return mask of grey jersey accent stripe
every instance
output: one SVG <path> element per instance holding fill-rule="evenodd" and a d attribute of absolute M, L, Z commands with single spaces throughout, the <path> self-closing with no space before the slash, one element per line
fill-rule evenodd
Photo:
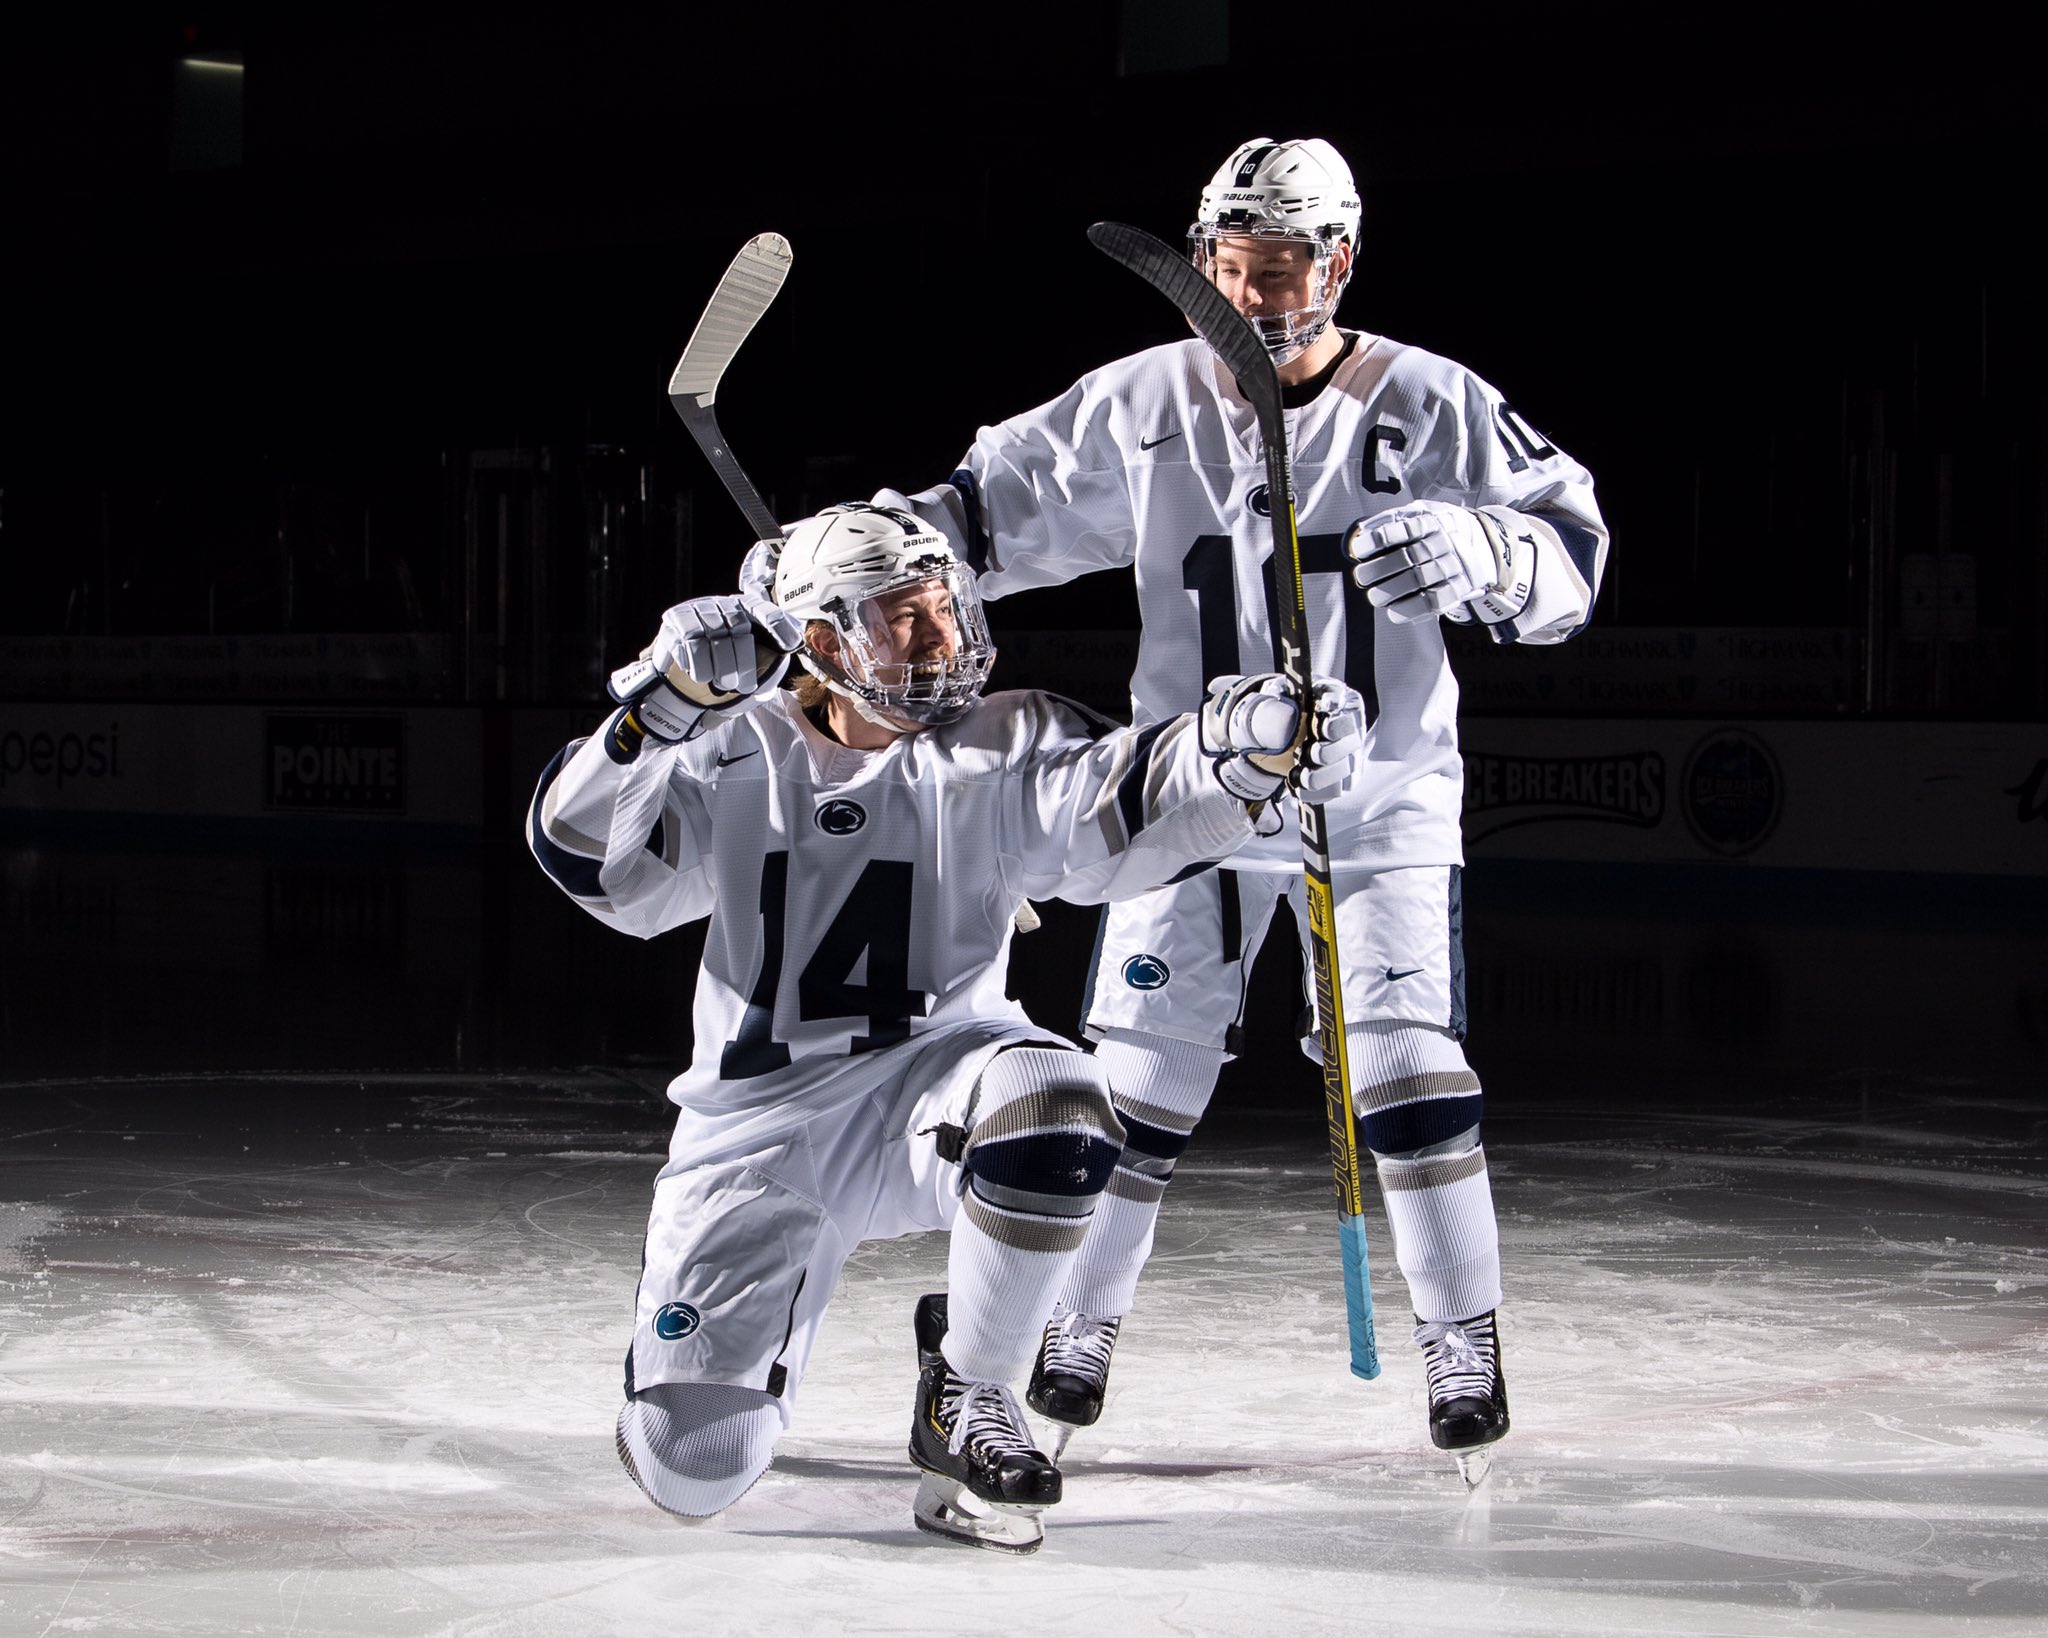
<path fill-rule="evenodd" d="M 971 1179 L 971 1191 L 986 1204 L 1008 1211 L 1030 1213 L 1045 1217 L 1086 1218 L 1093 1213 L 1097 1197 L 1094 1193 L 1078 1196 L 1050 1194 L 991 1181 L 977 1175 Z"/>
<path fill-rule="evenodd" d="M 1194 1119 L 1183 1112 L 1147 1103 L 1137 1099 L 1116 1095 L 1113 1100 L 1118 1113 L 1145 1125 L 1187 1137 L 1192 1135 L 1196 1123 Z"/>
<path fill-rule="evenodd" d="M 1102 1134 L 1119 1145 L 1124 1141 L 1125 1130 L 1105 1095 L 1095 1088 L 1052 1088 L 1011 1098 L 984 1115 L 969 1133 L 969 1149 L 978 1144 L 1052 1129 L 1079 1130 Z"/>
<path fill-rule="evenodd" d="M 969 1220 L 997 1243 L 1021 1250 L 1051 1253 L 1066 1253 L 1078 1250 L 1086 1236 L 1091 1218 L 1076 1218 L 1053 1221 L 1016 1215 L 988 1205 L 970 1190 L 963 1201 L 962 1210 Z"/>
<path fill-rule="evenodd" d="M 562 847 L 593 857 L 602 862 L 608 848 L 605 841 L 585 835 L 558 817 L 560 785 L 550 784 L 541 812 L 541 826 L 550 839 Z"/>
<path fill-rule="evenodd" d="M 1477 1074 L 1467 1069 L 1459 1071 L 1430 1071 L 1357 1088 L 1354 1101 L 1361 1112 L 1383 1109 L 1399 1104 L 1423 1099 L 1474 1095 L 1482 1090 Z"/>
<path fill-rule="evenodd" d="M 1444 1187 L 1486 1173 L 1484 1150 L 1476 1148 L 1467 1154 L 1446 1159 L 1417 1162 L 1379 1161 L 1377 1169 L 1382 1189 L 1386 1191 L 1421 1191 Z"/>
<path fill-rule="evenodd" d="M 1162 1199 L 1167 1187 L 1167 1179 L 1141 1176 L 1120 1166 L 1111 1176 L 1104 1192 L 1110 1196 L 1140 1204 L 1150 1204 Z"/>

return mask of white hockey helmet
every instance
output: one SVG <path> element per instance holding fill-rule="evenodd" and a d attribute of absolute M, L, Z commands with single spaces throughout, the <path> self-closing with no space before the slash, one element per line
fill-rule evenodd
<path fill-rule="evenodd" d="M 1287 141 L 1258 137 L 1236 148 L 1203 189 L 1196 222 L 1189 229 L 1189 251 L 1194 264 L 1213 279 L 1218 240 L 1227 237 L 1278 238 L 1307 243 L 1313 260 L 1309 303 L 1303 307 L 1256 316 L 1253 320 L 1276 364 L 1284 364 L 1306 351 L 1330 325 L 1354 261 L 1362 207 L 1348 164 L 1330 143 L 1317 137 Z M 1348 245 L 1352 253 L 1339 257 L 1337 245 Z"/>
<path fill-rule="evenodd" d="M 773 582 L 774 602 L 801 621 L 826 621 L 837 638 L 837 656 L 823 654 L 808 639 L 798 653 L 802 664 L 870 721 L 899 732 L 951 722 L 969 710 L 987 681 L 995 655 L 973 573 L 953 552 L 946 538 L 908 511 L 856 503 L 833 506 L 791 527 L 780 549 Z M 944 590 L 953 629 L 951 653 L 897 658 L 898 639 L 890 629 L 882 598 L 928 582 Z"/>

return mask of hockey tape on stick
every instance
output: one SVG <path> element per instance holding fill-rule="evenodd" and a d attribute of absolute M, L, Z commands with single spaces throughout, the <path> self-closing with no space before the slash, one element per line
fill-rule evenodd
<path fill-rule="evenodd" d="M 1274 542 L 1271 567 L 1282 670 L 1293 688 L 1306 726 L 1311 700 L 1310 657 L 1302 570 L 1280 384 L 1273 363 L 1257 333 L 1184 253 L 1133 226 L 1098 222 L 1087 231 L 1091 244 L 1165 294 L 1228 367 L 1257 418 L 1263 448 Z M 1298 801 L 1310 935 L 1310 954 L 1327 1123 L 1337 1200 L 1352 1372 L 1367 1381 L 1379 1375 L 1362 1207 L 1362 1176 L 1347 1057 L 1326 817 L 1322 805 Z"/>
<path fill-rule="evenodd" d="M 782 529 L 742 467 L 725 444 L 714 410 L 717 386 L 727 366 L 777 295 L 791 270 L 792 252 L 788 241 L 777 232 L 756 235 L 741 248 L 716 287 L 672 374 L 668 390 L 671 403 L 754 530 L 757 539 L 780 539 Z"/>

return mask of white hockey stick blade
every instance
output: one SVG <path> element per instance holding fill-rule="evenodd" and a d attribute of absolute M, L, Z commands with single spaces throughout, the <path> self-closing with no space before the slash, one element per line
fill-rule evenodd
<path fill-rule="evenodd" d="M 669 391 L 671 404 L 753 529 L 757 540 L 781 539 L 781 528 L 757 488 L 726 444 L 713 407 L 719 378 L 787 279 L 793 255 L 787 240 L 778 233 L 763 233 L 745 243 L 718 284 L 672 374 Z"/>
<path fill-rule="evenodd" d="M 1012 1508 L 986 1502 L 960 1482 L 924 1471 L 913 1506 L 913 1521 L 919 1529 L 944 1539 L 1016 1554 L 1037 1552 L 1044 1538 L 1038 1508 Z"/>
<path fill-rule="evenodd" d="M 754 236 L 740 249 L 716 288 L 674 370 L 668 389 L 672 402 L 687 399 L 701 408 L 715 403 L 716 388 L 727 366 L 777 295 L 789 273 L 793 257 L 789 241 L 780 233 L 768 232 Z"/>

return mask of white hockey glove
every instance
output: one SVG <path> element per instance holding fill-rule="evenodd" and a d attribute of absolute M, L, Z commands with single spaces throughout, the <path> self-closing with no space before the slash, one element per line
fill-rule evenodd
<path fill-rule="evenodd" d="M 780 682 L 803 635 L 800 623 L 784 610 L 762 599 L 730 595 L 697 598 L 666 611 L 658 635 L 641 659 L 613 673 L 607 686 L 614 700 L 633 705 L 633 715 L 651 738 L 670 743 L 692 740 L 712 725 L 752 708 Z"/>
<path fill-rule="evenodd" d="M 784 540 L 777 538 L 758 541 L 751 547 L 742 562 L 738 582 L 743 598 L 772 601 L 774 584 Z"/>
<path fill-rule="evenodd" d="M 1529 602 L 1537 548 L 1527 524 L 1509 508 L 1497 506 L 1474 509 L 1442 502 L 1417 502 L 1360 520 L 1346 533 L 1345 550 L 1357 563 L 1352 578 L 1393 621 L 1407 623 L 1443 616 L 1461 624 L 1476 619 L 1489 627 L 1514 619 Z"/>
<path fill-rule="evenodd" d="M 1297 739 L 1298 714 L 1293 689 L 1284 677 L 1271 673 L 1253 676 L 1226 676 L 1211 680 L 1199 720 L 1200 742 L 1224 788 L 1250 805 L 1268 802 L 1290 789 L 1307 803 L 1322 804 L 1348 790 L 1365 749 L 1365 706 L 1360 696 L 1344 682 L 1323 676 L 1312 679 L 1313 704 L 1308 734 Z"/>

